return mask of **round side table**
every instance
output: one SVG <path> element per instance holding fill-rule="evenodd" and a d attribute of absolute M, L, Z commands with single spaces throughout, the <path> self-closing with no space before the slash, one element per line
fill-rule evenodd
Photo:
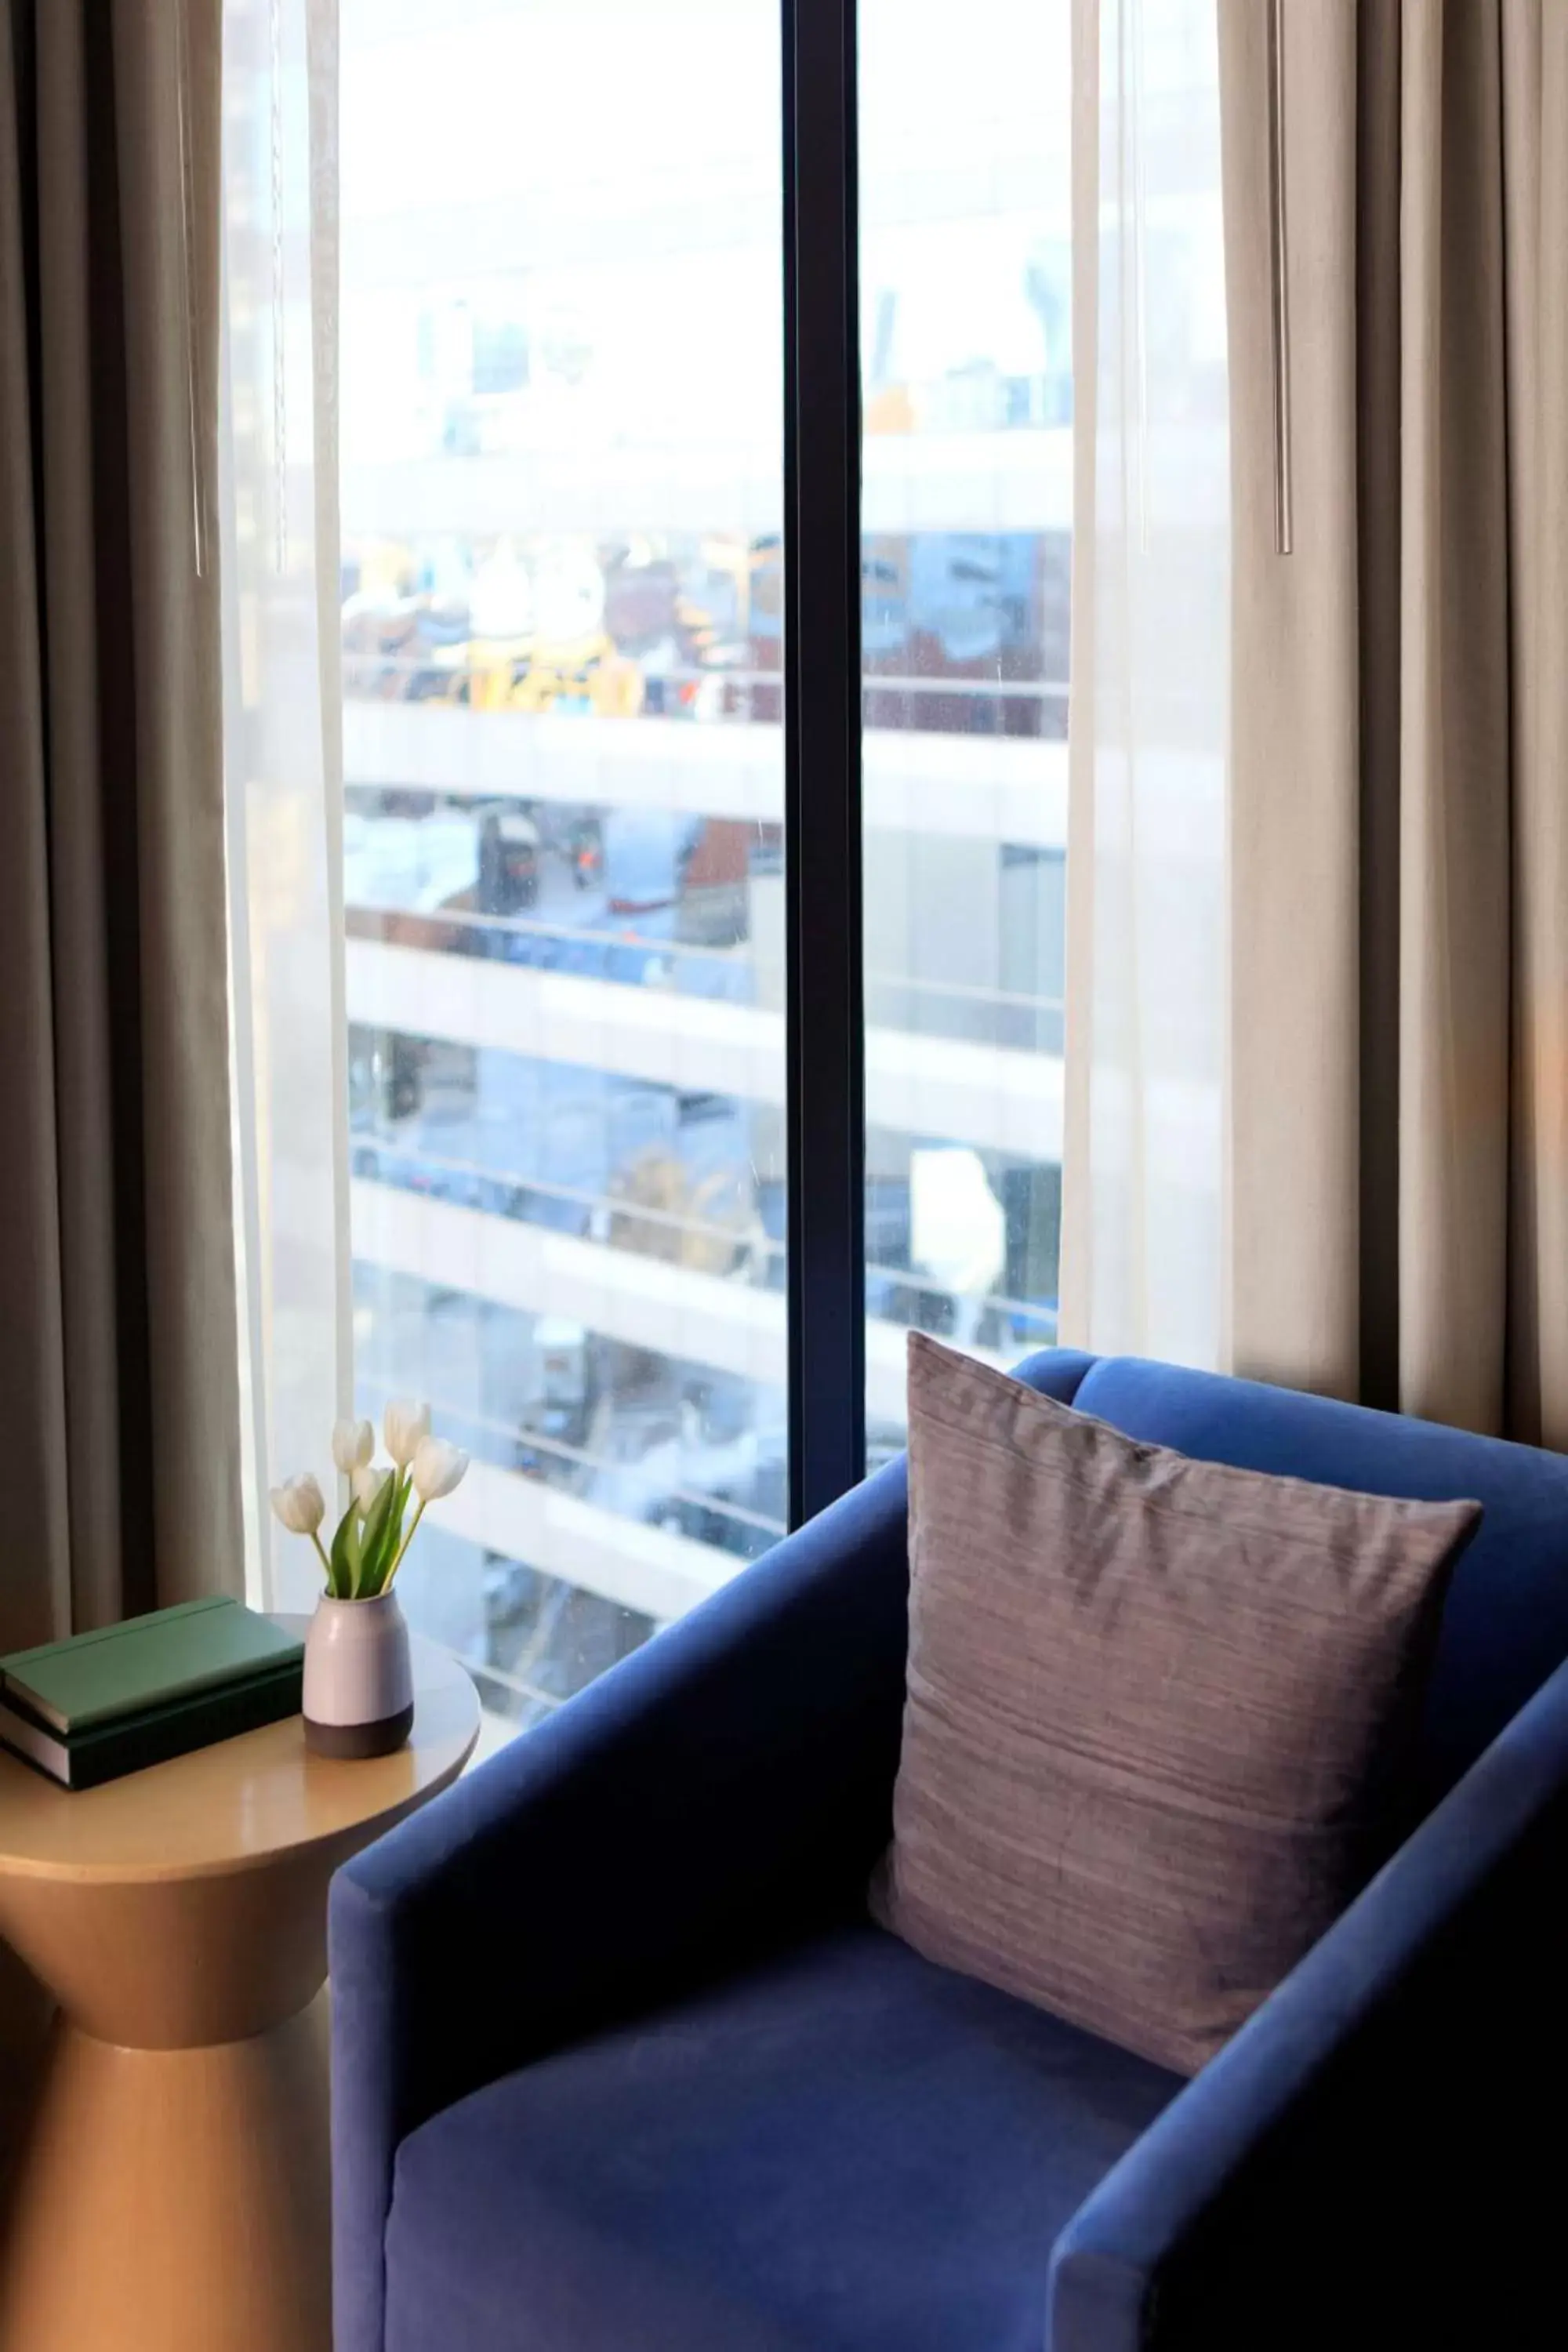
<path fill-rule="evenodd" d="M 325 1974 L 327 1881 L 342 1862 L 453 1781 L 473 1749 L 480 1726 L 477 1692 L 455 1659 L 415 1637 L 416 1715 L 409 1745 L 385 1759 L 345 1763 L 310 1754 L 299 1716 L 85 1792 L 70 1793 L 0 1751 L 0 1930 L 58 2001 L 45 2075 L 0 2231 L 0 2352 L 330 2352 L 330 2184 Z"/>

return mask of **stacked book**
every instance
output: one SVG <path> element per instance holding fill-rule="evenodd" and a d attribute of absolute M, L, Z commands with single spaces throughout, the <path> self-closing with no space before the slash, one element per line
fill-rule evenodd
<path fill-rule="evenodd" d="M 227 1598 L 184 1603 L 0 1659 L 0 1742 L 72 1790 L 82 1790 L 295 1714 L 300 1707 L 303 1643 L 275 1622 Z"/>

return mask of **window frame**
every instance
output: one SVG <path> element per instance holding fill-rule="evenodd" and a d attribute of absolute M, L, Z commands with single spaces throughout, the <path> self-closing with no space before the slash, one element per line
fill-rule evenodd
<path fill-rule="evenodd" d="M 784 720 L 790 1525 L 796 1528 L 861 1479 L 866 1457 L 864 982 L 862 937 L 861 438 L 858 293 L 857 0 L 781 0 L 783 53 L 784 386 Z"/>

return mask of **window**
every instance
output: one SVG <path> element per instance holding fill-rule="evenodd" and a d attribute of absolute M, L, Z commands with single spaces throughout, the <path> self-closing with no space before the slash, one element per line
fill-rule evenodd
<path fill-rule="evenodd" d="M 782 499 L 779 38 L 768 1 L 454 0 L 433 15 L 346 0 L 342 17 L 343 823 L 356 1402 L 377 1416 L 388 1394 L 421 1393 L 476 1466 L 404 1570 L 408 1613 L 468 1658 L 492 1716 L 525 1724 L 709 1592 L 785 1528 L 783 799 L 776 578 Z"/>
<path fill-rule="evenodd" d="M 858 100 L 840 0 L 341 0 L 335 136 L 303 7 L 228 0 L 230 644 L 248 726 L 231 744 L 240 1044 L 252 1055 L 266 1160 L 244 1241 L 269 1302 L 249 1359 L 263 1469 L 286 1466 L 347 1395 L 377 1418 L 389 1395 L 421 1394 L 476 1467 L 424 1531 L 400 1581 L 411 1619 L 468 1661 L 496 1738 L 531 1722 L 708 1594 L 902 1439 L 905 1331 L 918 1326 L 1005 1362 L 1054 1337 L 1059 1223 L 1070 457 L 1067 0 L 984 0 L 961 48 L 928 0 L 859 0 Z M 301 1561 L 277 1550 L 264 1597 L 304 1606 Z M 342 289 L 337 326 L 310 309 L 318 259 Z M 330 1052 L 310 1022 L 337 1001 Z"/>
<path fill-rule="evenodd" d="M 1055 1338 L 1061 1144 L 1071 456 L 1069 79 L 1068 5 L 980 0 L 955 50 L 949 16 L 919 0 L 861 0 L 859 67 L 864 595 L 862 599 L 868 1451 L 876 1458 L 902 1444 L 902 1327 L 916 1326 L 1005 1363 Z"/>

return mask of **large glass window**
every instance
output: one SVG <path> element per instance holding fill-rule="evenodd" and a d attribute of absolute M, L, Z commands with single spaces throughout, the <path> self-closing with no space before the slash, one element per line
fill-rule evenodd
<path fill-rule="evenodd" d="M 1060 1204 L 1071 458 L 1069 0 L 974 0 L 955 43 L 951 11 L 927 0 L 861 0 L 859 16 L 863 740 L 868 1451 L 874 1459 L 903 1442 L 902 1393 L 888 1376 L 911 1325 L 1005 1363 L 1055 1337 Z"/>
<path fill-rule="evenodd" d="M 714 1588 L 784 1531 L 786 1501 L 783 773 L 779 680 L 782 391 L 780 47 L 773 0 L 448 0 L 437 10 L 343 0 L 341 43 L 343 825 L 355 1388 L 361 1411 L 377 1415 L 389 1394 L 422 1394 L 475 1465 L 405 1572 L 410 1618 L 468 1658 L 496 1724 L 525 1725 Z"/>
<path fill-rule="evenodd" d="M 257 1481 L 305 1465 L 335 1408 L 419 1394 L 475 1461 L 403 1572 L 411 1620 L 468 1660 L 496 1738 L 530 1722 L 718 1588 L 858 1471 L 859 1333 L 870 1464 L 902 1443 L 907 1330 L 923 1328 L 1005 1363 L 1055 1336 L 1060 1221 L 1070 497 L 1068 0 L 974 0 L 960 39 L 934 0 L 859 0 L 859 352 L 846 337 L 851 151 L 835 0 L 340 0 L 335 54 L 300 0 L 227 0 L 230 745 L 246 1264 Z M 283 1547 L 260 1587 L 271 1605 L 310 1605 L 306 1555 Z M 805 1477 L 806 1422 L 838 1435 L 826 1471 Z M 848 509 L 857 407 L 863 430 L 862 506 Z M 851 803 L 862 822 L 863 923 L 856 913 Z"/>

